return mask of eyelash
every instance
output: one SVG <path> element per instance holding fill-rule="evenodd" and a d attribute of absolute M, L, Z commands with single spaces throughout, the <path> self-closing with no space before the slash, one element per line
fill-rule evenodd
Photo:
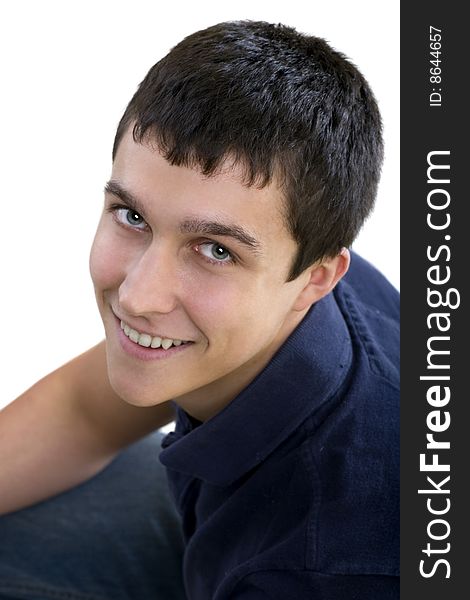
<path fill-rule="evenodd" d="M 211 240 L 206 240 L 196 245 L 195 252 L 202 257 L 205 262 L 219 266 L 217 267 L 237 264 L 238 260 L 230 250 L 218 242 Z M 137 214 L 141 219 L 147 228 L 148 226 L 142 216 L 135 210 L 123 204 L 112 204 L 105 210 L 113 216 L 113 218 L 118 225 L 127 229 L 140 232 L 146 230 L 143 228 L 133 226 L 129 223 L 125 223 L 118 218 L 119 211 L 127 211 Z M 207 245 L 217 245 L 227 251 L 230 257 L 227 261 L 219 261 L 215 259 L 211 259 L 201 254 L 199 250 L 200 247 Z"/>

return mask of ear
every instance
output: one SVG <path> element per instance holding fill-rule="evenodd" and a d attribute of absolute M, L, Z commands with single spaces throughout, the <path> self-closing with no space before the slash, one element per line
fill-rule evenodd
<path fill-rule="evenodd" d="M 350 254 L 347 248 L 343 248 L 339 254 L 333 258 L 326 259 L 309 267 L 306 271 L 307 282 L 298 296 L 294 305 L 294 310 L 301 311 L 308 309 L 313 304 L 329 293 L 346 273 L 350 264 Z"/>

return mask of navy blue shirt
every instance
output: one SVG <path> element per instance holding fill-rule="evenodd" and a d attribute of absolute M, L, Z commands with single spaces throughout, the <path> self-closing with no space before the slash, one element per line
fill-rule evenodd
<path fill-rule="evenodd" d="M 399 294 L 368 262 L 353 254 L 350 270 L 334 291 L 315 304 L 265 368 L 226 408 L 205 423 L 196 422 L 178 407 L 176 429 L 164 439 L 161 456 L 182 518 L 186 542 L 184 577 L 189 600 L 291 600 L 396 600 L 399 596 L 398 572 L 399 566 Z"/>

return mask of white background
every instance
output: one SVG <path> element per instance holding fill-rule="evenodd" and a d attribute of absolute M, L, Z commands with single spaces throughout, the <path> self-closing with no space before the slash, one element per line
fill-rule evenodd
<path fill-rule="evenodd" d="M 128 101 L 149 68 L 185 35 L 221 21 L 247 18 L 286 23 L 304 32 L 323 37 L 357 64 L 372 86 L 379 103 L 385 127 L 386 157 L 376 211 L 366 224 L 354 248 L 379 267 L 398 288 L 399 279 L 399 3 L 367 0 L 318 2 L 290 0 L 238 0 L 232 3 L 134 0 L 18 1 L 0 4 L 0 80 L 1 258 L 0 314 L 2 319 L 0 352 L 1 380 L 0 406 L 9 402 L 37 379 L 102 339 L 103 333 L 88 273 L 88 253 L 102 205 L 102 188 L 110 172 L 111 147 L 117 123 Z"/>

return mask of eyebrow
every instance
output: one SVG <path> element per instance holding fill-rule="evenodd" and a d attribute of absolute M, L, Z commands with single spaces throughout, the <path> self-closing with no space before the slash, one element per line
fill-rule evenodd
<path fill-rule="evenodd" d="M 248 248 L 253 253 L 257 255 L 260 254 L 260 243 L 254 236 L 241 226 L 227 223 L 217 220 L 209 220 L 192 217 L 184 220 L 180 223 L 179 229 L 181 233 L 187 233 L 229 237 L 233 238 Z M 104 191 L 119 198 L 128 205 L 131 209 L 136 211 L 147 221 L 145 209 L 141 201 L 115 180 L 110 180 L 105 184 Z"/>
<path fill-rule="evenodd" d="M 180 225 L 180 229 L 181 233 L 188 233 L 230 237 L 235 239 L 249 249 L 255 254 L 260 254 L 259 250 L 260 244 L 254 237 L 243 228 L 237 225 L 227 224 L 220 221 L 214 220 L 209 221 L 204 219 L 195 218 L 191 218 L 183 221 Z"/>

